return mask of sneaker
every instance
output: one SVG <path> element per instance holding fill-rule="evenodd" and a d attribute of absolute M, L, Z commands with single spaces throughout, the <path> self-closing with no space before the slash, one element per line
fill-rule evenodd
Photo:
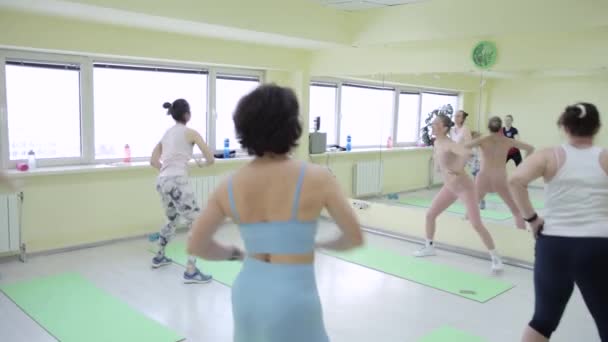
<path fill-rule="evenodd" d="M 493 257 L 492 259 L 492 263 L 491 268 L 493 273 L 497 273 L 503 271 L 504 267 L 503 263 L 500 257 Z"/>
<path fill-rule="evenodd" d="M 486 204 L 485 200 L 482 199 L 480 202 L 479 206 L 481 210 L 485 210 L 486 206 Z"/>
<path fill-rule="evenodd" d="M 425 246 L 418 250 L 413 253 L 414 256 L 416 257 L 420 257 L 435 256 L 436 254 L 434 246 L 430 245 L 425 245 Z"/>
<path fill-rule="evenodd" d="M 195 269 L 194 273 L 190 274 L 188 272 L 184 272 L 183 278 L 185 284 L 201 284 L 210 282 L 213 278 L 211 275 L 206 275 L 202 273 L 199 269 Z"/>
<path fill-rule="evenodd" d="M 172 259 L 169 258 L 165 256 L 155 256 L 152 261 L 152 266 L 153 268 L 157 268 L 168 265 L 172 263 Z"/>

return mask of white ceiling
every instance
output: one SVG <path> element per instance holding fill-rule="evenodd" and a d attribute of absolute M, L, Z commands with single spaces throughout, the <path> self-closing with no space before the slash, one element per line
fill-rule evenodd
<path fill-rule="evenodd" d="M 408 4 L 421 2 L 430 0 L 311 0 L 320 3 L 325 6 L 347 11 L 354 11 L 378 8 Z"/>

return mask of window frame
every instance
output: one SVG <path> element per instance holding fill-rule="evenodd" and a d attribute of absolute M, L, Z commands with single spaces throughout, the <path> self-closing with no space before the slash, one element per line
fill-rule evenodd
<path fill-rule="evenodd" d="M 55 64 L 78 67 L 79 73 L 79 110 L 80 130 L 79 134 L 80 150 L 80 157 L 46 158 L 37 160 L 37 167 L 48 167 L 68 165 L 77 165 L 86 164 L 85 147 L 86 141 L 84 132 L 85 128 L 85 108 L 83 96 L 84 91 L 83 86 L 87 80 L 86 71 L 82 69 L 86 62 L 86 58 L 72 55 L 65 55 L 45 53 L 38 53 L 0 49 L 0 144 L 2 148 L 0 151 L 0 163 L 3 168 L 15 168 L 17 163 L 22 160 L 10 160 L 8 117 L 6 79 L 6 65 L 12 62 L 19 63 L 17 62 L 40 64 L 42 68 L 46 64 Z"/>
<path fill-rule="evenodd" d="M 335 141 L 327 141 L 327 145 L 339 145 L 340 138 L 339 133 L 340 132 L 339 125 L 340 123 L 339 116 L 341 105 L 341 89 L 342 85 L 338 82 L 312 81 L 311 80 L 309 87 L 315 86 L 332 88 L 336 90 L 335 102 L 334 107 L 335 108 L 334 115 L 334 131 Z M 308 107 L 309 108 L 308 119 L 310 123 L 310 104 Z M 310 101 L 310 96 L 308 100 Z M 320 123 L 323 125 L 323 122 Z M 310 126 L 309 129 L 310 132 Z"/>
<path fill-rule="evenodd" d="M 394 87 L 386 85 L 373 84 L 361 82 L 356 82 L 346 81 L 341 83 L 341 91 L 343 86 L 357 88 L 377 90 L 385 91 L 389 91 L 389 90 L 393 92 L 393 101 L 392 108 L 391 119 L 388 124 L 391 126 L 389 131 L 394 135 L 394 128 L 395 104 L 395 92 L 398 90 Z M 376 145 L 358 145 L 356 144 L 352 146 L 352 149 L 373 149 L 386 147 L 386 142 Z M 342 112 L 340 115 L 340 125 L 342 118 Z M 340 126 L 338 126 L 338 130 L 342 130 Z M 340 140 L 337 141 L 340 142 Z"/>
<path fill-rule="evenodd" d="M 216 109 L 217 99 L 217 79 L 256 80 L 262 85 L 265 81 L 265 73 L 261 71 L 242 69 L 215 68 L 213 71 L 213 75 L 210 74 L 209 78 L 212 85 L 209 87 L 210 93 L 210 98 L 213 98 L 213 103 L 209 107 L 211 115 L 208 115 L 208 125 L 212 125 L 212 129 L 208 128 L 208 132 L 210 133 L 206 142 L 211 150 L 215 152 L 219 152 L 221 147 L 222 150 L 224 146 L 216 146 L 216 138 L 217 136 L 216 123 L 218 119 L 218 114 Z M 233 149 L 237 151 L 237 153 L 245 151 L 236 141 L 237 145 Z"/>
<path fill-rule="evenodd" d="M 412 142 L 399 142 L 398 135 L 399 95 L 403 93 L 412 94 L 418 94 L 420 98 L 417 117 L 417 127 L 419 127 L 422 120 L 422 94 L 425 93 L 453 96 L 457 97 L 457 106 L 459 107 L 462 102 L 462 93 L 458 91 L 442 90 L 430 88 L 405 86 L 391 82 L 374 81 L 358 79 L 354 78 L 350 79 L 346 78 L 318 77 L 311 79 L 309 86 L 318 85 L 335 85 L 337 88 L 336 98 L 335 133 L 337 139 L 336 144 L 339 144 L 341 136 L 341 127 L 342 113 L 341 109 L 342 97 L 342 86 L 345 85 L 357 86 L 365 88 L 380 89 L 392 89 L 394 93 L 393 108 L 392 118 L 390 124 L 392 125 L 391 130 L 394 147 L 410 147 L 417 146 L 421 136 L 420 130 L 417 131 L 417 140 Z M 352 150 L 361 149 L 386 148 L 385 144 L 381 145 L 367 146 L 354 145 Z M 455 111 L 460 108 L 454 108 Z"/>
<path fill-rule="evenodd" d="M 15 168 L 18 161 L 10 161 L 9 147 L 6 81 L 6 67 L 7 61 L 19 61 L 43 64 L 72 64 L 79 67 L 80 113 L 80 157 L 38 159 L 37 166 L 42 167 L 86 165 L 100 165 L 120 162 L 123 158 L 101 159 L 95 159 L 94 94 L 94 84 L 93 73 L 95 64 L 103 64 L 139 67 L 151 69 L 184 70 L 200 70 L 207 75 L 207 90 L 205 94 L 207 102 L 206 114 L 207 135 L 203 137 L 212 151 L 216 151 L 215 140 L 215 121 L 217 114 L 215 110 L 216 80 L 217 75 L 239 78 L 256 78 L 262 85 L 266 79 L 266 70 L 223 67 L 214 67 L 201 63 L 180 62 L 132 57 L 115 57 L 99 54 L 81 54 L 43 52 L 6 48 L 0 48 L 0 168 Z M 150 157 L 132 158 L 132 162 L 147 161 Z M 195 153 L 195 157 L 200 157 L 201 153 Z"/>
<path fill-rule="evenodd" d="M 157 64 L 145 63 L 140 63 L 132 61 L 121 61 L 114 59 L 92 59 L 90 64 L 91 70 L 91 98 L 90 102 L 91 108 L 91 123 L 90 127 L 91 131 L 88 135 L 91 139 L 91 153 L 92 159 L 89 164 L 108 164 L 120 162 L 124 158 L 102 158 L 96 159 L 95 152 L 95 142 L 94 135 L 95 131 L 94 122 L 95 117 L 94 108 L 94 80 L 93 73 L 96 66 L 103 67 L 126 70 L 134 70 L 154 72 L 156 71 L 167 72 L 186 73 L 207 75 L 207 89 L 209 89 L 210 78 L 208 69 L 203 67 L 188 66 L 182 65 L 170 65 L 161 63 Z M 144 162 L 150 160 L 150 155 L 146 157 L 137 157 L 131 158 L 131 162 Z M 205 111 L 205 116 L 204 120 L 208 126 L 209 108 L 208 102 Z M 193 153 L 193 157 L 198 158 L 202 157 L 201 151 Z M 209 133 L 209 128 L 207 125 L 207 136 Z M 208 96 L 209 90 L 204 96 Z"/>
<path fill-rule="evenodd" d="M 393 141 L 394 146 L 401 147 L 410 147 L 415 146 L 420 139 L 421 134 L 420 133 L 420 129 L 417 128 L 416 141 L 412 142 L 400 142 L 398 137 L 399 103 L 399 99 L 402 94 L 418 95 L 419 97 L 418 109 L 417 110 L 416 127 L 420 127 L 420 124 L 422 119 L 422 115 L 421 111 L 422 107 L 422 91 L 417 91 L 401 90 L 396 94 L 397 100 L 397 105 L 395 111 L 395 137 Z"/>

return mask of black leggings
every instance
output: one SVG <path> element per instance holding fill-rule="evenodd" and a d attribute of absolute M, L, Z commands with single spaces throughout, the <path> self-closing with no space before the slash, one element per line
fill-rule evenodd
<path fill-rule="evenodd" d="M 507 156 L 506 163 L 510 162 L 509 161 L 509 160 L 513 160 L 517 167 L 521 163 L 523 158 L 522 157 L 521 152 L 518 150 L 517 152 Z"/>
<path fill-rule="evenodd" d="M 536 242 L 536 256 L 534 272 L 535 296 L 535 313 L 529 326 L 548 339 L 556 329 L 576 283 L 580 290 L 587 306 L 598 328 L 601 341 L 608 342 L 608 238 L 573 238 L 541 235 Z"/>

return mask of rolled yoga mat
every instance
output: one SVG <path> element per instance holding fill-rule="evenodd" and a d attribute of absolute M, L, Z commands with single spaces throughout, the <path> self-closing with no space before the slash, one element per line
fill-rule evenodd
<path fill-rule="evenodd" d="M 501 220 L 506 220 L 512 218 L 511 212 L 499 211 L 486 209 L 480 211 L 481 217 L 486 219 Z M 397 201 L 402 204 L 426 208 L 430 208 L 432 203 L 432 199 L 413 198 L 402 198 Z M 447 210 L 452 213 L 460 214 L 464 215 L 466 212 L 466 208 L 460 203 L 456 202 L 450 206 Z"/>
<path fill-rule="evenodd" d="M 488 342 L 481 338 L 459 330 L 455 329 L 451 327 L 446 326 L 438 329 L 425 336 L 416 342 Z"/>
<path fill-rule="evenodd" d="M 431 262 L 430 260 L 401 255 L 390 251 L 367 246 L 351 251 L 338 253 L 334 252 L 323 252 L 341 259 L 347 261 L 436 289 L 479 302 L 484 303 L 511 289 L 514 285 L 495 278 L 465 272 L 449 266 Z"/>
<path fill-rule="evenodd" d="M 71 273 L 67 273 L 47 277 L 37 278 L 0 286 L 0 290 L 27 314 L 50 334 L 61 342 L 130 342 L 135 341 L 158 342 L 174 342 L 185 340 L 175 332 L 142 314 L 123 302 L 100 289 L 79 274 Z"/>

